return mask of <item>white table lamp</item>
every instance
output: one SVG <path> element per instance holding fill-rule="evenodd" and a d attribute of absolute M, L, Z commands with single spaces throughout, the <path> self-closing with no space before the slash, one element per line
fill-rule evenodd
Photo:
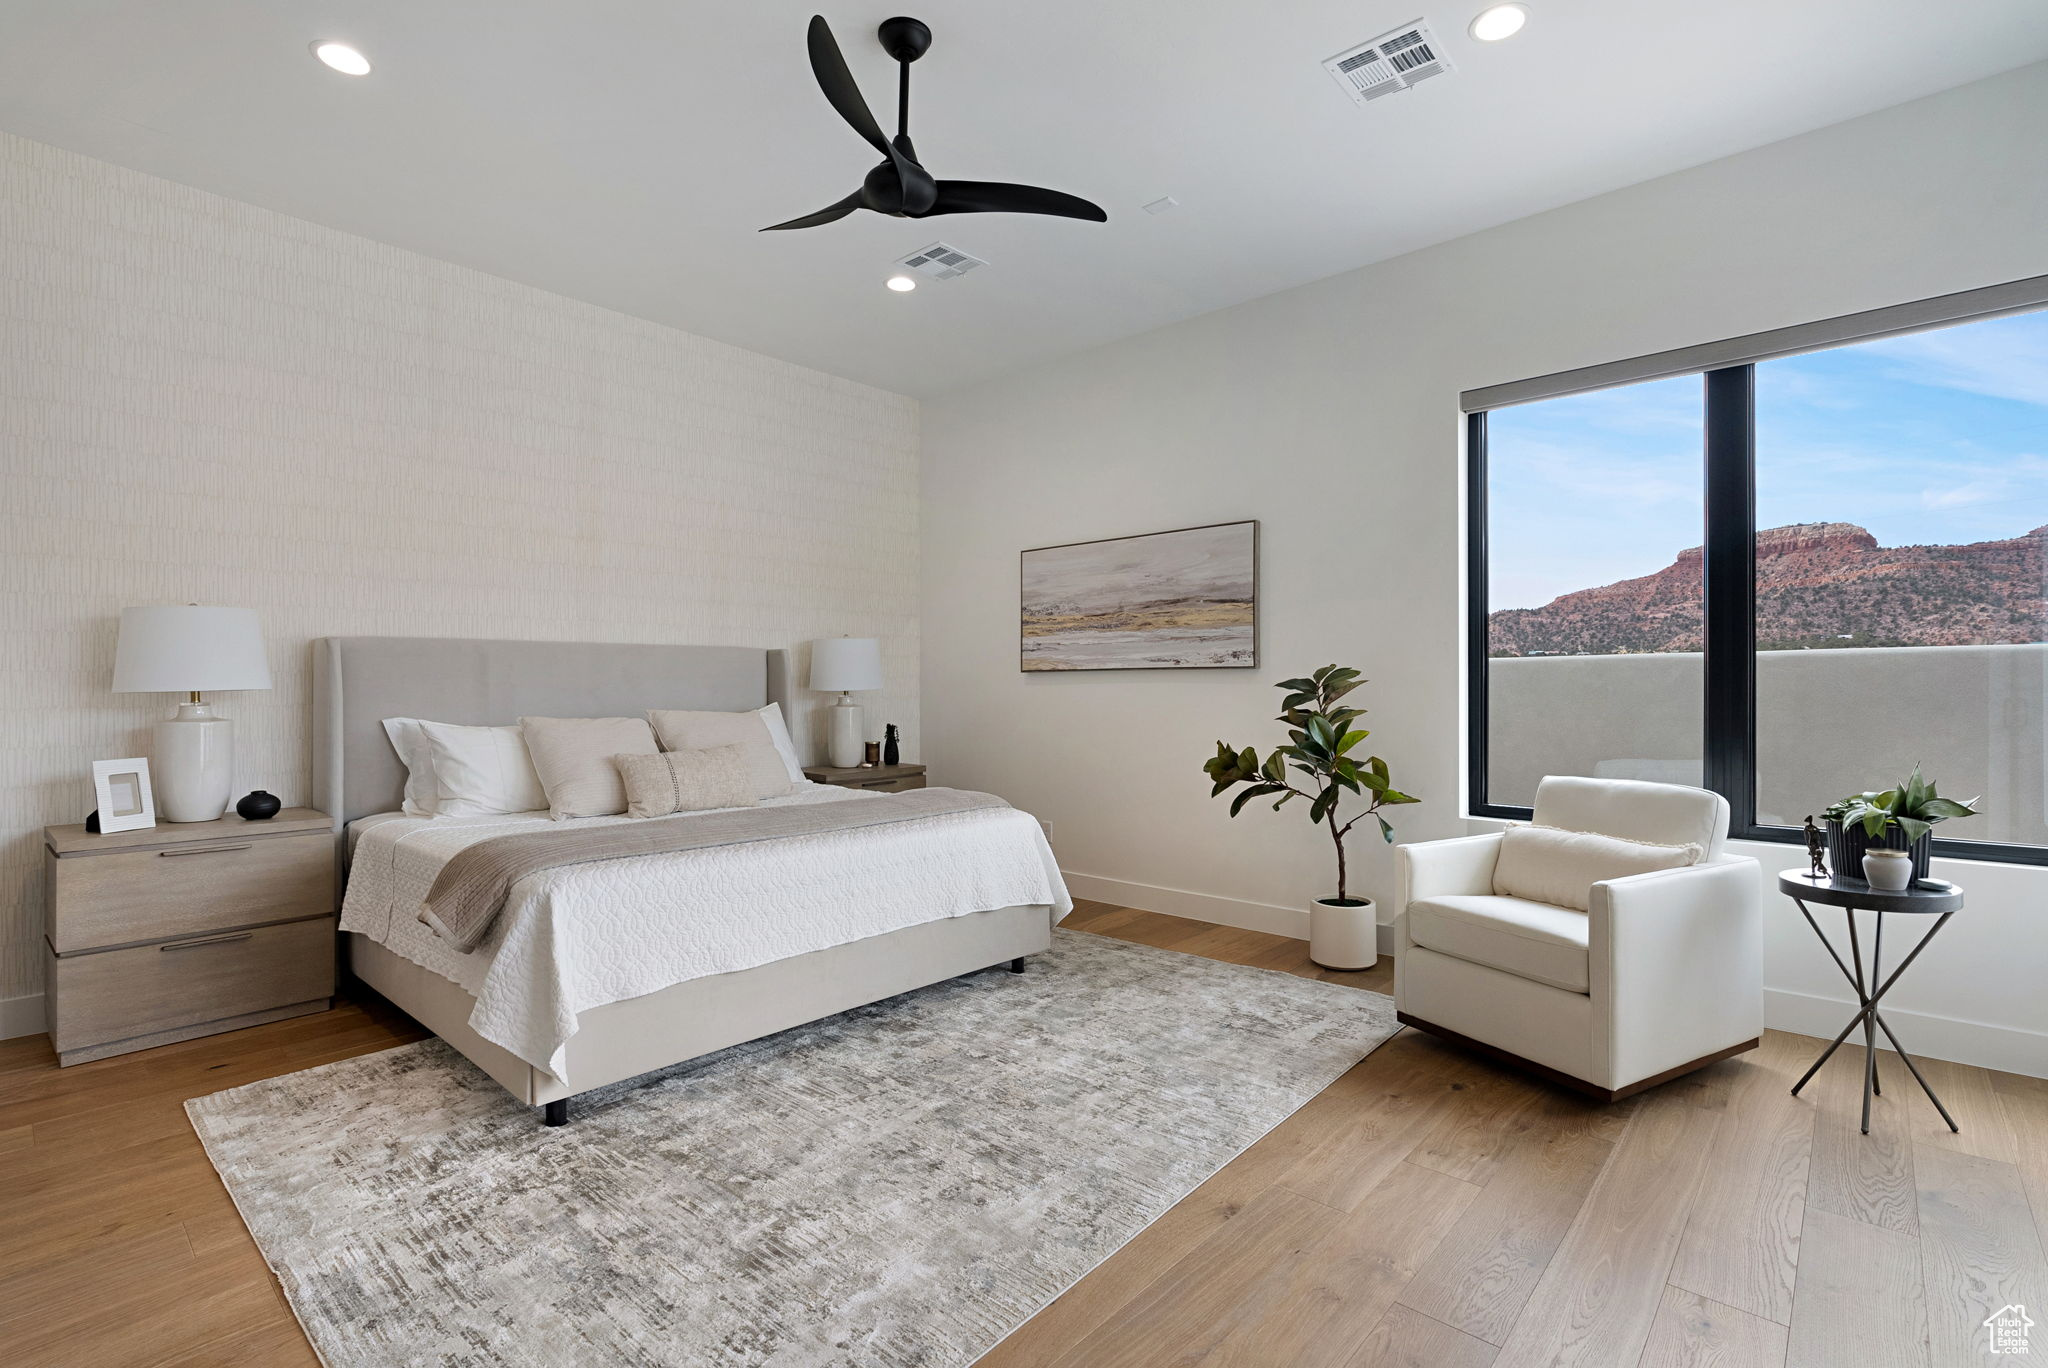
<path fill-rule="evenodd" d="M 850 691 L 876 690 L 884 686 L 878 639 L 841 638 L 812 641 L 809 679 L 812 690 L 840 693 L 840 698 L 830 710 L 828 758 L 835 767 L 854 767 L 861 764 L 864 752 L 864 736 L 860 707 L 850 699 Z"/>
<path fill-rule="evenodd" d="M 233 779 L 233 721 L 217 716 L 201 694 L 229 690 L 269 690 L 272 686 L 257 616 L 253 610 L 217 606 L 180 605 L 123 608 L 112 684 L 113 692 L 183 692 L 190 696 L 173 717 L 153 727 L 153 786 L 160 816 L 169 823 L 201 822 L 219 819 L 227 808 Z"/>

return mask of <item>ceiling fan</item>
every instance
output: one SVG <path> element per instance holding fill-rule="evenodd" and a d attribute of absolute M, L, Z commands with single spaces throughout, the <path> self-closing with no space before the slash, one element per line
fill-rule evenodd
<path fill-rule="evenodd" d="M 1049 189 L 1009 183 L 934 179 L 919 162 L 907 132 L 910 65 L 928 50 L 932 35 L 927 25 L 913 18 L 893 17 L 880 24 L 877 34 L 885 51 L 900 64 L 897 135 L 886 138 L 853 78 L 825 18 L 813 16 L 807 38 L 811 67 L 825 96 L 842 118 L 886 159 L 868 172 L 860 189 L 822 210 L 760 230 L 769 231 L 805 228 L 833 222 L 861 208 L 893 216 L 917 218 L 953 213 L 1004 212 L 1049 215 L 1104 222 L 1106 211 L 1085 199 Z"/>

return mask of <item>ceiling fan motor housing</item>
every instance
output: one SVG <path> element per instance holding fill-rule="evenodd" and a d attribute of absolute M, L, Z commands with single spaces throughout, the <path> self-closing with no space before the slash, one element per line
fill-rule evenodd
<path fill-rule="evenodd" d="M 916 61 L 929 49 L 932 39 L 931 29 L 923 22 L 913 18 L 898 16 L 885 20 L 878 28 L 878 36 L 885 51 L 892 59 L 905 63 Z"/>

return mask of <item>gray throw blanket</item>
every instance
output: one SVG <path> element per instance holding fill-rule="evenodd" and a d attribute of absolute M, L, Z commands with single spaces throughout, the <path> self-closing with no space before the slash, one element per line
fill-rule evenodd
<path fill-rule="evenodd" d="M 946 788 L 930 788 L 845 801 L 728 810 L 595 826 L 566 822 L 545 830 L 528 831 L 482 840 L 459 851 L 438 871 L 421 918 L 465 953 L 480 944 L 503 909 L 513 887 L 520 879 L 543 870 L 578 864 L 827 833 L 1009 806 L 1003 799 L 984 793 Z"/>

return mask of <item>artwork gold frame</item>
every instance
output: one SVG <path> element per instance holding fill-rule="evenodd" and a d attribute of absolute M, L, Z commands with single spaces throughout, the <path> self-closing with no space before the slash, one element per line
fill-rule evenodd
<path fill-rule="evenodd" d="M 1150 669 L 1248 669 L 1257 667 L 1258 520 L 1246 520 L 1027 549 L 1019 554 L 1020 670 L 1026 673 Z"/>

